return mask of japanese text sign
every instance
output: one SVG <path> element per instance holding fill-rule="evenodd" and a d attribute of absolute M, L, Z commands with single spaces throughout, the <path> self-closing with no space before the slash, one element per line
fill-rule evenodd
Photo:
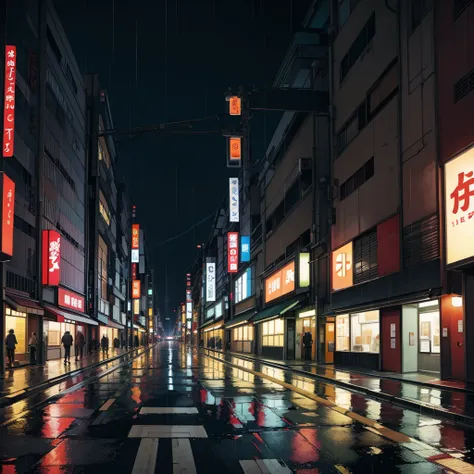
<path fill-rule="evenodd" d="M 295 290 L 295 262 L 292 261 L 265 279 L 265 304 L 291 292 Z"/>
<path fill-rule="evenodd" d="M 242 157 L 242 155 L 241 137 L 230 137 L 229 140 L 229 152 L 230 160 L 233 161 L 240 161 Z"/>
<path fill-rule="evenodd" d="M 4 109 L 3 132 L 3 157 L 12 157 L 14 153 L 14 142 L 15 120 L 15 95 L 16 73 L 16 46 L 7 45 L 5 49 L 5 73 L 4 96 Z"/>
<path fill-rule="evenodd" d="M 233 96 L 229 98 L 229 114 L 232 116 L 240 116 L 241 114 L 241 98 L 237 96 Z"/>
<path fill-rule="evenodd" d="M 132 283 L 132 297 L 133 299 L 137 299 L 141 297 L 141 281 L 139 280 L 133 280 Z"/>
<path fill-rule="evenodd" d="M 43 230 L 42 251 L 42 284 L 46 286 L 58 286 L 60 281 L 61 244 L 61 236 L 56 230 Z"/>
<path fill-rule="evenodd" d="M 242 263 L 249 262 L 250 260 L 250 236 L 241 236 L 241 261 Z"/>
<path fill-rule="evenodd" d="M 9 178 L 4 172 L 0 172 L 1 200 L 1 209 L 2 215 L 1 220 L 2 224 L 1 243 L 1 248 L 2 260 L 7 260 L 13 256 L 13 245 L 14 223 L 15 186 L 14 181 Z"/>
<path fill-rule="evenodd" d="M 332 261 L 331 263 L 332 269 L 331 273 L 332 277 L 332 291 L 343 289 L 353 285 L 353 244 L 351 242 L 332 252 Z"/>
<path fill-rule="evenodd" d="M 132 263 L 132 280 L 136 280 L 137 278 L 137 263 Z"/>
<path fill-rule="evenodd" d="M 62 288 L 58 288 L 58 306 L 64 307 L 82 312 L 84 312 L 85 306 L 85 302 L 84 297 L 73 292 L 69 290 L 66 290 Z"/>
<path fill-rule="evenodd" d="M 216 263 L 207 258 L 206 265 L 206 302 L 214 302 L 216 299 Z"/>
<path fill-rule="evenodd" d="M 472 148 L 445 164 L 444 178 L 445 182 L 444 191 L 445 206 L 446 246 L 446 264 L 449 265 L 474 257 L 474 148 Z"/>
<path fill-rule="evenodd" d="M 229 178 L 229 218 L 230 222 L 239 222 L 239 178 Z"/>
<path fill-rule="evenodd" d="M 133 224 L 132 227 L 132 244 L 131 248 L 134 249 L 139 249 L 139 224 Z"/>
<path fill-rule="evenodd" d="M 228 264 L 228 273 L 236 273 L 238 270 L 239 254 L 239 236 L 238 232 L 228 232 L 227 236 Z"/>

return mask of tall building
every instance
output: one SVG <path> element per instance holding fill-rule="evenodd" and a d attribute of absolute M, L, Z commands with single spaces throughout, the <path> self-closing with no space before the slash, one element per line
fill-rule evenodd
<path fill-rule="evenodd" d="M 441 355 L 443 378 L 464 379 L 474 381 L 474 309 L 474 249 L 472 237 L 474 233 L 474 148 L 474 55 L 472 51 L 473 35 L 471 26 L 474 16 L 474 5 L 473 1 L 437 0 L 435 4 L 435 40 L 437 83 L 437 104 L 439 159 L 443 180 L 437 183 L 441 193 L 440 206 L 444 215 L 444 241 L 442 247 L 443 259 L 448 271 L 444 282 L 446 295 L 441 301 L 442 316 Z"/>
<path fill-rule="evenodd" d="M 117 150 L 112 130 L 114 129 L 110 105 L 106 91 L 100 88 L 98 74 L 85 75 L 85 82 L 87 98 L 88 132 L 87 167 L 88 181 L 87 235 L 88 249 L 87 273 L 88 277 L 88 313 L 100 324 L 91 328 L 90 340 L 100 340 L 103 335 L 107 335 L 109 342 L 125 340 L 124 330 L 126 323 L 128 264 L 128 238 L 130 226 L 127 197 L 124 186 L 117 187 Z"/>

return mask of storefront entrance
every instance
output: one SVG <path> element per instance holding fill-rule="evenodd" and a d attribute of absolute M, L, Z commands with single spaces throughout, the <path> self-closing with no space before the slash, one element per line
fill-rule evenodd
<path fill-rule="evenodd" d="M 303 317 L 300 315 L 296 322 L 296 331 L 297 335 L 296 344 L 296 359 L 305 359 L 305 349 L 304 345 L 303 340 L 305 333 L 309 332 L 311 336 L 313 342 L 311 350 L 311 360 L 315 360 L 316 356 L 316 320 L 315 316 Z"/>

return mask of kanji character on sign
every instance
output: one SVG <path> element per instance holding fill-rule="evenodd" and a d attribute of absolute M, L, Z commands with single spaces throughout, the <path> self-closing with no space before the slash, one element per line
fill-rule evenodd
<path fill-rule="evenodd" d="M 453 214 L 457 214 L 459 208 L 463 211 L 467 211 L 470 206 L 470 198 L 474 196 L 474 172 L 472 171 L 466 173 L 462 172 L 458 174 L 458 183 L 454 191 L 450 194 L 450 198 L 454 200 L 453 207 Z"/>

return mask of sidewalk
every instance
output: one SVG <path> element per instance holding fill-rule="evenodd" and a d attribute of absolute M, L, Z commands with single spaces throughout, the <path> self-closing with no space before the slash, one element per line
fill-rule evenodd
<path fill-rule="evenodd" d="M 305 364 L 297 361 L 270 360 L 251 354 L 244 354 L 232 352 L 226 352 L 226 357 L 236 357 L 253 361 L 272 367 L 289 370 L 307 376 L 311 376 L 347 389 L 364 393 L 373 398 L 379 399 L 432 415 L 438 415 L 456 422 L 474 426 L 474 392 L 460 387 L 453 388 L 426 383 L 418 380 L 403 380 L 360 372 L 352 372 L 314 363 Z"/>
<path fill-rule="evenodd" d="M 113 360 L 127 352 L 125 349 L 110 349 L 107 355 L 103 356 L 102 352 L 89 355 L 83 357 L 82 361 L 75 361 L 72 355 L 70 364 L 64 364 L 63 359 L 52 360 L 48 361 L 43 365 L 32 365 L 22 366 L 12 369 L 7 369 L 5 373 L 5 378 L 0 378 L 0 398 L 8 397 L 9 395 L 18 394 L 39 384 L 46 384 L 54 379 L 77 373 L 86 368 L 107 360 Z"/>

